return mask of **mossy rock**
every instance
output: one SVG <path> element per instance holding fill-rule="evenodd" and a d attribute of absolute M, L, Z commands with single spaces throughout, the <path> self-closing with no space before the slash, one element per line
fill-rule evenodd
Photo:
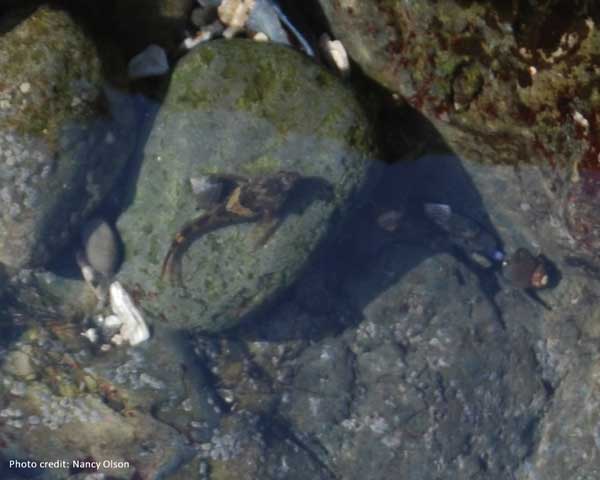
<path fill-rule="evenodd" d="M 600 3 L 590 0 L 577 1 L 578 9 L 570 2 L 556 0 L 540 2 L 534 8 L 531 2 L 452 0 L 405 2 L 398 0 L 318 0 L 334 33 L 344 44 L 353 60 L 375 81 L 404 97 L 409 104 L 427 116 L 455 152 L 463 158 L 488 163 L 514 164 L 521 163 L 564 168 L 557 171 L 559 179 L 578 176 L 571 172 L 597 170 L 600 151 L 600 91 L 597 66 L 600 55 Z"/>
<path fill-rule="evenodd" d="M 148 313 L 172 326 L 216 331 L 233 326 L 291 283 L 311 254 L 349 208 L 368 183 L 376 155 L 368 120 L 351 91 L 333 76 L 303 55 L 286 47 L 243 40 L 211 42 L 191 51 L 176 67 L 169 90 L 150 135 L 130 206 L 117 223 L 125 245 L 125 262 L 119 277 Z M 183 287 L 160 280 L 161 263 L 176 233 L 185 223 L 198 216 L 190 182 L 191 177 L 218 173 L 259 176 L 286 169 L 319 179 L 331 188 L 310 188 L 297 199 L 302 208 L 287 212 L 279 228 L 265 245 L 257 249 L 251 223 L 220 229 L 194 241 L 183 256 Z"/>
<path fill-rule="evenodd" d="M 94 44 L 66 12 L 41 6 L 30 16 L 0 36 L 0 134 L 0 197 L 3 207 L 0 219 L 0 261 L 12 267 L 44 264 L 54 252 L 68 241 L 71 234 L 78 229 L 79 222 L 98 205 L 125 163 L 133 146 L 132 123 L 134 118 L 132 109 L 112 110 L 109 117 L 102 106 L 102 81 L 101 66 Z M 112 95 L 120 106 L 128 103 L 126 97 Z"/>

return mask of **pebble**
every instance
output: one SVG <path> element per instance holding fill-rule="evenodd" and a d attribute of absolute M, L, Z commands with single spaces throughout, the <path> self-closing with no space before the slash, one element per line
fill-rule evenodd
<path fill-rule="evenodd" d="M 319 42 L 320 47 L 325 59 L 329 65 L 333 68 L 344 78 L 350 74 L 350 65 L 347 53 L 342 43 L 338 40 L 331 40 L 327 34 L 323 34 L 320 39 Z"/>
<path fill-rule="evenodd" d="M 33 374 L 33 369 L 29 355 L 21 351 L 15 351 L 10 354 L 6 361 L 6 366 L 9 372 L 18 377 L 25 378 Z"/>
<path fill-rule="evenodd" d="M 166 53 L 164 49 L 157 45 L 152 44 L 131 59 L 128 65 L 128 76 L 132 79 L 137 79 L 156 76 L 160 76 L 169 72 L 169 65 Z"/>
<path fill-rule="evenodd" d="M 84 245 L 86 258 L 92 268 L 109 279 L 114 273 L 117 265 L 118 257 L 118 244 L 115 232 L 109 224 L 104 220 L 100 218 L 94 218 L 85 224 L 82 231 L 82 240 Z"/>

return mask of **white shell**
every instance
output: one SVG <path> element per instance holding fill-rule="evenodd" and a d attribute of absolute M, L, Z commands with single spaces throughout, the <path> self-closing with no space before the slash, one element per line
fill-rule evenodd
<path fill-rule="evenodd" d="M 122 326 L 123 322 L 120 318 L 115 315 L 110 315 L 104 319 L 103 326 L 107 328 L 117 328 L 121 326 Z"/>
<path fill-rule="evenodd" d="M 347 53 L 342 43 L 338 40 L 331 40 L 327 34 L 323 34 L 320 38 L 319 42 L 321 50 L 327 62 L 341 74 L 344 77 L 350 74 L 350 65 Z"/>
<path fill-rule="evenodd" d="M 81 335 L 87 338 L 92 343 L 96 343 L 98 339 L 98 335 L 96 329 L 92 328 L 90 328 L 85 331 L 81 333 Z"/>
<path fill-rule="evenodd" d="M 124 340 L 128 341 L 132 345 L 136 345 L 147 340 L 150 336 L 148 328 L 140 312 L 134 304 L 130 296 L 119 282 L 115 281 L 110 286 L 110 303 L 113 311 L 122 322 L 120 333 Z"/>
<path fill-rule="evenodd" d="M 245 27 L 250 12 L 254 6 L 256 0 L 223 0 L 218 8 L 218 15 L 221 22 L 227 26 L 227 28 L 223 35 L 226 38 L 231 38 Z"/>

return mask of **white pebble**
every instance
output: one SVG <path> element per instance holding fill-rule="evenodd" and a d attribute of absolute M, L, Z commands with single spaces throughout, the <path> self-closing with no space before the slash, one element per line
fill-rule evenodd
<path fill-rule="evenodd" d="M 19 87 L 20 91 L 24 94 L 28 93 L 31 89 L 31 84 L 28 82 L 23 82 Z"/>
<path fill-rule="evenodd" d="M 96 343 L 98 339 L 98 335 L 96 329 L 92 328 L 90 328 L 81 333 L 81 335 L 85 337 L 92 343 Z"/>

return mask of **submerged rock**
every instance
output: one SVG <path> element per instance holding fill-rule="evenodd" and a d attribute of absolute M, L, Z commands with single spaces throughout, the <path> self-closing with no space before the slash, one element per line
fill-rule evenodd
<path fill-rule="evenodd" d="M 91 267 L 107 279 L 109 279 L 114 275 L 118 259 L 118 242 L 115 233 L 110 225 L 104 220 L 100 218 L 94 218 L 86 222 L 82 231 L 82 241 L 85 251 L 85 256 Z"/>
<path fill-rule="evenodd" d="M 351 92 L 332 75 L 293 50 L 277 45 L 234 40 L 211 42 L 192 51 L 178 64 L 168 93 L 148 141 L 132 204 L 117 223 L 127 252 L 120 280 L 130 292 L 137 292 L 136 297 L 144 309 L 170 325 L 215 331 L 232 326 L 291 283 L 310 254 L 335 225 L 332 220 L 347 210 L 365 185 L 375 154 L 367 118 Z M 198 215 L 190 179 L 213 174 L 233 174 L 245 177 L 259 177 L 283 170 L 292 170 L 312 179 L 295 194 L 279 228 L 265 245 L 257 247 L 255 225 L 251 223 L 220 229 L 191 242 L 181 261 L 185 288 L 160 281 L 161 265 L 177 233 L 185 224 Z"/>
<path fill-rule="evenodd" d="M 568 167 L 560 173 L 568 175 L 578 166 L 597 166 L 600 152 L 600 94 L 597 84 L 600 47 L 600 9 L 596 2 L 582 2 L 581 8 L 572 8 L 571 2 L 560 1 L 544 2 L 534 9 L 528 2 L 481 2 L 453 0 L 409 2 L 393 1 L 318 0 L 335 34 L 344 44 L 352 58 L 375 80 L 403 97 L 431 120 L 455 152 L 465 159 L 490 162 L 564 165 Z"/>
<path fill-rule="evenodd" d="M 42 7 L 0 38 L 0 67 L 3 77 L 0 87 L 0 198 L 3 207 L 0 216 L 0 261 L 12 267 L 43 264 L 79 227 L 79 222 L 96 207 L 112 184 L 128 157 L 135 136 L 131 134 L 133 115 L 126 97 L 113 94 L 103 98 L 100 64 L 95 48 L 91 41 L 65 12 Z M 98 106 L 107 102 L 111 116 Z"/>
<path fill-rule="evenodd" d="M 128 76 L 132 79 L 136 79 L 163 75 L 167 73 L 169 69 L 168 59 L 164 49 L 156 45 L 150 45 L 130 60 L 128 64 Z"/>

